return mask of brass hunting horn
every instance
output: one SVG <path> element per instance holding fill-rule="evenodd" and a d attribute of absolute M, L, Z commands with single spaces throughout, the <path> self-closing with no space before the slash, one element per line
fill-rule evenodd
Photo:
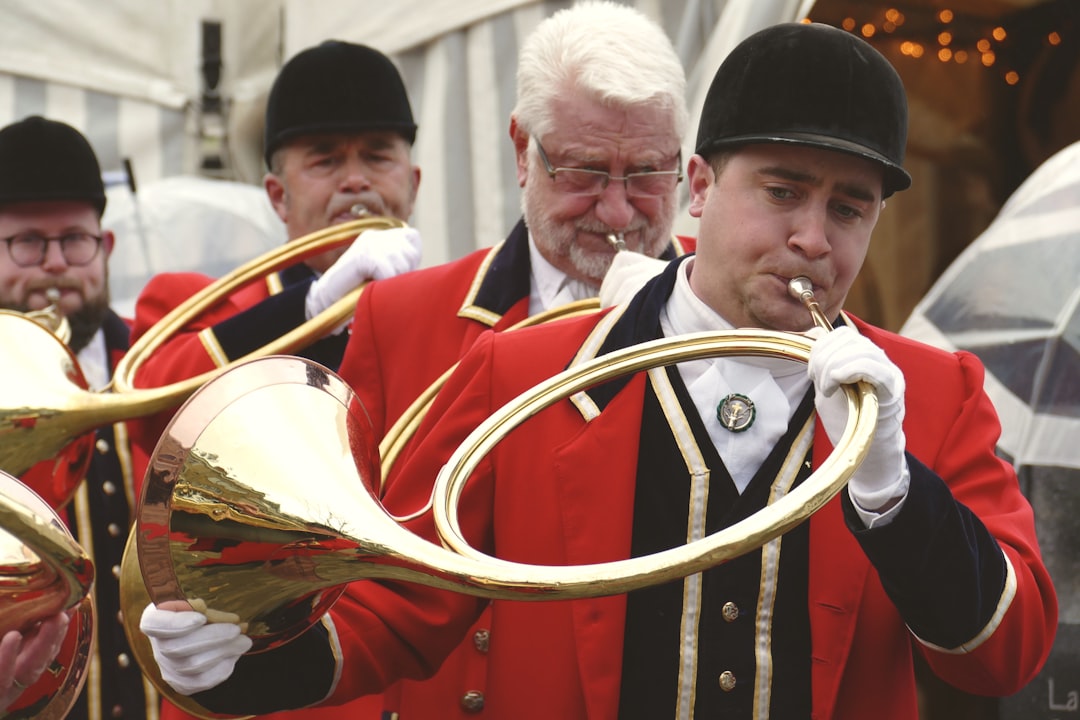
<path fill-rule="evenodd" d="M 71 620 L 59 654 L 46 671 L 23 691 L 12 705 L 0 715 L 58 720 L 69 712 L 84 684 L 94 630 L 94 609 L 90 590 L 94 575 L 93 564 L 55 512 L 43 498 L 13 476 L 0 471 L 0 637 L 12 630 L 27 631 L 37 622 L 62 611 L 71 612 Z"/>
<path fill-rule="evenodd" d="M 803 483 L 763 511 L 731 527 L 684 546 L 649 556 L 585 566 L 530 566 L 490 557 L 469 546 L 460 533 L 456 510 L 465 482 L 484 455 L 514 428 L 543 409 L 586 388 L 629 373 L 700 358 L 748 355 L 807 361 L 813 340 L 795 333 L 742 330 L 678 336 L 632 346 L 575 366 L 528 390 L 486 420 L 457 449 L 435 483 L 433 514 L 444 548 L 427 541 L 398 524 L 377 501 L 374 487 L 374 443 L 367 416 L 343 381 L 323 366 L 298 358 L 270 357 L 239 365 L 200 388 L 175 415 L 154 453 L 134 536 L 141 576 L 126 555 L 121 574 L 122 603 L 133 648 L 144 669 L 155 665 L 147 642 L 136 621 L 145 604 L 187 599 L 237 616 L 259 652 L 287 642 L 317 621 L 352 581 L 370 578 L 405 580 L 489 598 L 524 600 L 574 599 L 624 593 L 695 573 L 754 549 L 805 520 L 837 494 L 865 456 L 877 417 L 877 399 L 871 386 L 861 383 L 844 386 L 849 410 L 848 423 L 831 456 Z M 802 297 L 819 325 L 829 326 L 808 291 Z M 163 684 L 158 687 L 169 699 L 191 702 Z"/>
<path fill-rule="evenodd" d="M 0 311 L 0 335 L 7 347 L 21 350 L 0 354 L 0 377 L 6 378 L 0 402 L 0 469 L 21 478 L 34 468 L 28 482 L 57 508 L 66 503 L 85 474 L 90 455 L 94 430 L 110 423 L 148 415 L 176 407 L 199 386 L 220 372 L 223 368 L 168 386 L 150 389 L 134 388 L 134 373 L 154 351 L 190 321 L 244 285 L 277 270 L 345 243 L 366 230 L 405 226 L 401 220 L 372 216 L 343 223 L 289 242 L 231 271 L 177 307 L 135 342 L 116 369 L 111 392 L 90 392 L 75 357 L 53 332 L 25 314 Z M 359 293 L 357 289 L 311 320 L 243 359 L 293 352 L 351 318 Z"/>

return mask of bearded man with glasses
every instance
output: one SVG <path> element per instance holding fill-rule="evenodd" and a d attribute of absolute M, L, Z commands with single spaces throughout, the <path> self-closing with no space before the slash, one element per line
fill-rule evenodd
<path fill-rule="evenodd" d="M 106 368 L 103 325 L 125 325 L 109 308 L 108 261 L 115 240 L 111 231 L 101 229 L 100 219 L 105 203 L 104 187 L 94 153 L 78 131 L 65 124 L 34 116 L 0 129 L 0 236 L 7 248 L 0 261 L 0 306 L 22 312 L 45 309 L 50 303 L 50 290 L 58 291 L 57 308 L 71 323 L 70 349 L 79 355 L 94 339 L 102 352 L 88 362 L 96 371 Z"/>
<path fill-rule="evenodd" d="M 109 383 L 114 368 L 129 346 L 129 322 L 110 308 L 108 262 L 115 240 L 112 232 L 100 227 L 106 199 L 99 161 L 88 141 L 78 130 L 61 122 L 34 115 L 0 129 L 0 278 L 0 307 L 21 312 L 41 310 L 52 304 L 71 326 L 69 344 L 91 390 L 100 390 Z M 94 589 L 96 640 L 84 687 L 68 718 L 157 718 L 157 692 L 144 680 L 119 621 L 119 580 L 108 569 L 119 566 L 132 517 L 129 501 L 135 493 L 127 422 L 99 427 L 87 476 L 66 508 L 56 508 L 98 568 Z M 31 487 L 37 478 L 49 475 L 51 458 L 23 475 Z M 30 685 L 34 679 L 16 665 L 12 686 Z M 51 621 L 41 626 L 46 632 L 62 632 L 68 623 Z M 22 639 L 28 652 L 36 645 L 32 635 Z M 19 352 L 19 348 L 7 347 L 4 352 Z"/>

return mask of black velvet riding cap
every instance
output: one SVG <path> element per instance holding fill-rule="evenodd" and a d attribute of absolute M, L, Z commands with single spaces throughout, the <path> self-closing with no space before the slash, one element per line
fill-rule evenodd
<path fill-rule="evenodd" d="M 94 206 L 99 216 L 103 213 L 107 201 L 99 162 L 87 139 L 76 129 L 64 123 L 37 116 L 31 116 L 0 129 L 0 203 L 59 200 L 84 200 Z"/>
<path fill-rule="evenodd" d="M 415 139 L 416 127 L 403 81 L 393 62 L 380 52 L 367 46 L 334 40 L 329 40 L 298 53 L 282 67 L 271 89 L 266 110 L 264 155 L 268 166 L 273 153 L 287 141 L 300 135 L 378 130 L 395 130 L 411 144 Z"/>
<path fill-rule="evenodd" d="M 881 163 L 885 168 L 883 193 L 886 197 L 911 185 L 911 177 L 903 168 L 908 118 L 906 93 L 897 71 L 879 51 L 857 36 L 825 24 L 786 23 L 769 27 L 748 37 L 732 50 L 716 73 L 704 103 L 695 150 L 703 157 L 723 148 L 753 143 L 786 143 L 825 148 L 857 155 Z"/>

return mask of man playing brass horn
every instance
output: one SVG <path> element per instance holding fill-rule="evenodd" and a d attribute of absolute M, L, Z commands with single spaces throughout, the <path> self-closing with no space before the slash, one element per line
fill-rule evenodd
<path fill-rule="evenodd" d="M 128 347 L 129 324 L 109 308 L 108 261 L 115 242 L 113 233 L 100 225 L 107 198 L 98 159 L 86 138 L 72 126 L 34 115 L 0 129 L 0 238 L 5 246 L 0 252 L 0 306 L 21 311 L 40 310 L 49 305 L 48 291 L 59 290 L 56 306 L 71 327 L 69 344 L 91 389 L 98 390 L 107 385 L 114 369 Z M 87 476 L 67 508 L 55 508 L 64 517 L 78 543 L 87 549 L 98 569 L 94 592 L 97 631 L 94 657 L 83 692 L 69 713 L 70 718 L 114 717 L 119 711 L 126 718 L 156 718 L 157 694 L 136 665 L 122 625 L 116 620 L 120 609 L 118 580 L 109 569 L 119 567 L 134 509 L 131 503 L 135 493 L 126 422 L 98 428 Z M 23 477 L 32 488 L 40 475 L 51 479 L 53 460 L 45 460 Z M 3 352 L 19 352 L 18 347 L 6 347 Z M 43 489 L 36 488 L 43 497 L 53 497 Z"/>
<path fill-rule="evenodd" d="M 691 215 L 701 219 L 697 255 L 673 262 L 630 300 L 601 314 L 509 333 L 485 333 L 469 351 L 437 399 L 383 502 L 400 515 L 426 502 L 432 479 L 475 426 L 520 393 L 573 364 L 654 338 L 735 327 L 807 333 L 815 324 L 788 284 L 804 277 L 833 331 L 815 329 L 807 367 L 781 358 L 708 358 L 607 381 L 539 412 L 483 457 L 460 500 L 461 528 L 477 549 L 532 566 L 583 565 L 654 554 L 732 525 L 780 499 L 822 463 L 845 426 L 848 408 L 838 387 L 859 381 L 873 387 L 879 407 L 864 459 L 842 490 L 808 521 L 736 559 L 675 582 L 612 597 L 551 602 L 493 602 L 485 711 L 490 717 L 546 720 L 668 717 L 906 719 L 918 717 L 913 654 L 919 653 L 938 676 L 969 693 L 1013 694 L 1036 675 L 1049 653 L 1057 621 L 1057 600 L 1036 541 L 1032 513 L 1013 472 L 993 451 L 1000 425 L 983 388 L 983 368 L 971 354 L 942 352 L 871 326 L 841 311 L 887 197 L 911 185 L 903 165 L 908 107 L 901 79 L 883 55 L 857 36 L 826 25 L 790 23 L 756 32 L 733 49 L 715 75 L 700 121 L 695 154 L 687 163 Z M 239 658 L 210 650 L 197 658 L 184 650 L 200 633 L 162 633 L 166 618 L 178 623 L 188 615 L 147 607 L 143 622 L 165 673 L 210 709 L 231 712 L 255 711 L 296 700 L 332 705 L 404 677 L 429 676 L 483 608 L 474 597 L 402 583 L 368 581 L 350 589 L 355 603 L 281 648 Z M 716 418 L 732 398 L 755 409 L 727 427 Z M 306 675 L 302 694 L 291 680 L 296 667 L 323 669 Z M 429 516 L 410 527 L 437 543 Z"/>
<path fill-rule="evenodd" d="M 421 172 L 410 160 L 416 128 L 404 83 L 390 59 L 371 47 L 330 40 L 299 52 L 282 67 L 271 89 L 266 110 L 264 157 L 269 170 L 263 181 L 269 199 L 292 240 L 367 214 L 408 220 L 413 208 Z M 134 374 L 136 387 L 160 387 L 208 372 L 255 351 L 314 317 L 367 280 L 390 277 L 416 268 L 420 260 L 420 235 L 414 228 L 366 231 L 348 247 L 327 251 L 240 289 L 166 342 Z M 151 279 L 137 300 L 132 337 L 134 342 L 177 305 L 212 282 L 212 278 L 192 273 L 163 273 Z M 311 344 L 300 354 L 337 369 L 348 335 L 341 328 Z M 171 413 L 165 413 L 145 423 L 136 441 L 148 457 Z"/>
<path fill-rule="evenodd" d="M 680 145 L 687 123 L 684 70 L 664 30 L 635 9 L 611 3 L 582 3 L 540 24 L 523 47 L 518 71 L 517 104 L 509 122 L 522 192 L 523 218 L 502 243 L 441 266 L 410 273 L 368 286 L 362 292 L 340 373 L 357 393 L 381 438 L 412 402 L 463 355 L 473 340 L 489 328 L 497 332 L 569 302 L 595 297 L 614 252 L 607 235 L 620 233 L 628 249 L 670 259 L 682 254 L 692 240 L 674 238 L 671 233 L 681 175 Z M 483 706 L 487 643 L 498 641 L 489 634 L 490 616 L 485 612 L 435 678 L 402 684 L 386 694 L 386 709 L 407 717 L 471 718 Z M 651 59 L 646 68 L 624 49 L 628 46 Z"/>

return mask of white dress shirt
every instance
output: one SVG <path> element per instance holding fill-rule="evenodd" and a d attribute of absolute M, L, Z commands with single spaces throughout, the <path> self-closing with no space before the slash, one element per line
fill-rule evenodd
<path fill-rule="evenodd" d="M 530 232 L 529 236 L 530 266 L 530 290 L 529 313 L 530 317 L 539 313 L 571 302 L 597 297 L 600 288 L 572 278 L 556 268 L 541 255 Z"/>

